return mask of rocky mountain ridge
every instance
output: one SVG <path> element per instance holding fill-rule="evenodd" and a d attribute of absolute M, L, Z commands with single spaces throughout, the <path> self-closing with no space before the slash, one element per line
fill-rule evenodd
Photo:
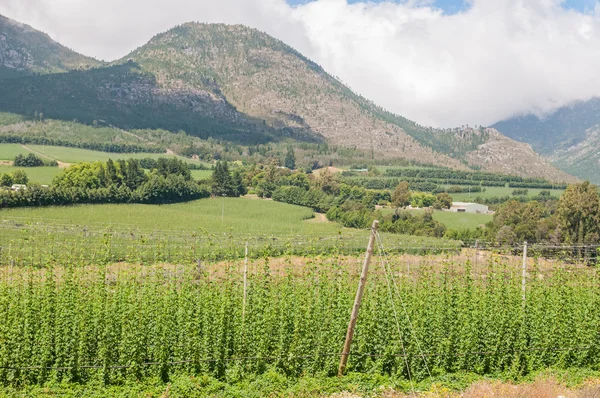
<path fill-rule="evenodd" d="M 598 125 L 600 125 L 600 98 L 593 98 L 587 101 L 579 101 L 560 108 L 548 115 L 541 117 L 530 115 L 519 116 L 496 123 L 493 127 L 512 139 L 531 144 L 533 149 L 545 156 L 555 165 L 565 171 L 582 179 L 587 179 L 600 185 L 600 141 L 598 137 Z"/>

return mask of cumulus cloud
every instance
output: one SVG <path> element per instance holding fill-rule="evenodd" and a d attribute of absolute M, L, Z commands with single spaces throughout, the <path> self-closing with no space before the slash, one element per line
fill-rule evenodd
<path fill-rule="evenodd" d="M 318 0 L 294 7 L 280 0 L 0 0 L 0 13 L 43 30 L 62 43 L 83 53 L 110 60 L 120 58 L 147 41 L 155 34 L 187 21 L 242 23 L 262 30 L 293 46 L 364 96 L 392 111 L 427 125 L 448 127 L 466 124 L 490 124 L 513 115 L 531 112 L 541 115 L 575 100 L 583 100 L 600 95 L 600 80 L 596 76 L 600 66 L 600 9 L 596 2 L 586 14 L 563 8 L 560 0 L 472 0 L 469 9 L 449 16 L 424 1 L 348 3 L 344 0 Z"/>

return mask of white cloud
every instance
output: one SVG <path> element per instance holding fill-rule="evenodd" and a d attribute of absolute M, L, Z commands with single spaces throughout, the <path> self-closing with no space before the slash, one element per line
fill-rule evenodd
<path fill-rule="evenodd" d="M 321 0 L 295 7 L 288 6 L 283 0 L 0 0 L 0 13 L 43 30 L 62 43 L 83 53 L 105 59 L 117 59 L 146 42 L 155 34 L 187 21 L 242 23 L 263 30 L 290 44 L 351 86 L 355 90 L 390 110 L 426 125 L 451 126 L 466 124 L 489 124 L 512 115 L 531 111 L 542 114 L 574 100 L 600 95 L 600 80 L 596 77 L 600 64 L 600 6 L 587 15 L 564 9 L 558 0 L 473 0 L 469 10 L 453 15 L 446 15 L 420 1 L 347 4 L 346 0 Z"/>

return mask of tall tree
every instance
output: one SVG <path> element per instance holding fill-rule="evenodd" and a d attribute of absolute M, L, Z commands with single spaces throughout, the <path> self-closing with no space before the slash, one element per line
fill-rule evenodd
<path fill-rule="evenodd" d="M 288 146 L 287 151 L 287 152 L 284 163 L 285 167 L 289 168 L 291 170 L 295 170 L 296 166 L 296 160 L 294 150 L 292 146 Z"/>
<path fill-rule="evenodd" d="M 117 169 L 112 159 L 109 159 L 106 165 L 105 171 L 106 173 L 106 178 L 107 182 L 109 185 L 113 184 L 117 185 L 119 182 L 118 174 L 117 173 Z"/>
<path fill-rule="evenodd" d="M 237 170 L 233 172 L 232 181 L 232 185 L 234 189 L 234 193 L 236 197 L 241 196 L 243 196 L 247 194 L 247 189 L 243 182 L 243 177 L 241 173 Z"/>
<path fill-rule="evenodd" d="M 401 181 L 395 189 L 392 195 L 392 205 L 397 208 L 401 207 L 405 207 L 409 205 L 411 200 L 411 194 L 410 190 L 409 183 L 405 181 Z"/>
<path fill-rule="evenodd" d="M 597 187 L 586 181 L 585 183 L 570 185 L 560 199 L 557 211 L 557 215 L 562 234 L 566 243 L 582 245 L 585 244 L 597 244 L 600 240 L 600 197 Z"/>
<path fill-rule="evenodd" d="M 215 168 L 213 172 L 212 181 L 212 195 L 217 196 L 236 196 L 231 176 L 228 165 L 226 161 L 217 161 Z"/>
<path fill-rule="evenodd" d="M 140 166 L 139 160 L 134 159 L 130 159 L 127 163 L 125 171 L 125 183 L 131 190 L 135 190 L 145 182 L 146 178 L 144 170 Z"/>

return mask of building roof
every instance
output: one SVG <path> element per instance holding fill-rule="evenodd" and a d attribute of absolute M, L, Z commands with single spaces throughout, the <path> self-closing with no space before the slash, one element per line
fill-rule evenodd
<path fill-rule="evenodd" d="M 467 206 L 471 205 L 486 206 L 481 204 L 476 203 L 464 202 L 454 202 L 453 201 L 452 206 Z"/>

